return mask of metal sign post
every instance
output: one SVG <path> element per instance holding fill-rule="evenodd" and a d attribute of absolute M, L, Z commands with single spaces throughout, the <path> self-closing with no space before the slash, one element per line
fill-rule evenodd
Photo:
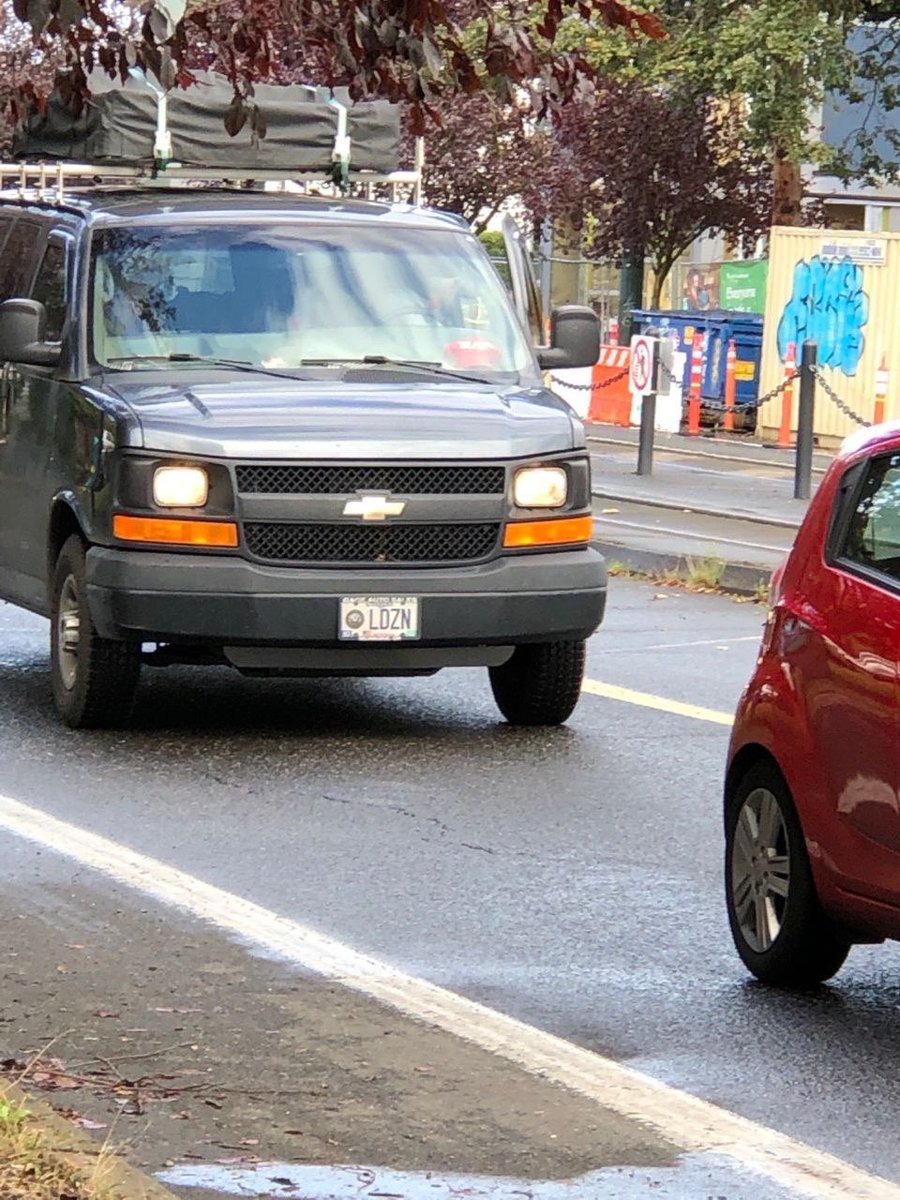
<path fill-rule="evenodd" d="M 651 475 L 652 471 L 656 405 L 660 371 L 660 344 L 657 338 L 640 335 L 631 339 L 630 387 L 633 394 L 642 398 L 637 469 L 637 475 Z"/>

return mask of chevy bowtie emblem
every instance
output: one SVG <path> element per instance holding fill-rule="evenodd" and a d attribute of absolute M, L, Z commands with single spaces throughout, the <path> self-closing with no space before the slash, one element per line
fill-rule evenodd
<path fill-rule="evenodd" d="M 382 521 L 389 517 L 401 516 L 406 506 L 405 502 L 391 500 L 385 495 L 364 495 L 359 498 L 346 501 L 343 511 L 343 515 L 360 517 L 365 521 Z"/>

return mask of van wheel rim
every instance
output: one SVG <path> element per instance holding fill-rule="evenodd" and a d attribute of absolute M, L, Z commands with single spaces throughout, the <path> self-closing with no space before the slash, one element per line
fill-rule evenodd
<path fill-rule="evenodd" d="M 787 831 L 781 807 L 775 795 L 766 788 L 758 788 L 747 796 L 738 815 L 733 838 L 731 869 L 732 898 L 736 920 L 743 938 L 753 951 L 761 953 L 770 949 L 781 932 L 789 893 L 790 877 L 790 857 Z"/>
<path fill-rule="evenodd" d="M 75 687 L 78 670 L 78 655 L 81 633 L 81 623 L 80 606 L 75 579 L 70 575 L 65 581 L 61 590 L 57 620 L 57 658 L 60 677 L 65 688 L 70 691 Z"/>

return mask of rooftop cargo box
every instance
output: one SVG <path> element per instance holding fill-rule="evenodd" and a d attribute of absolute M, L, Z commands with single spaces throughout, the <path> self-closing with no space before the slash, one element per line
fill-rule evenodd
<path fill-rule="evenodd" d="M 331 170 L 339 117 L 327 94 L 304 86 L 256 85 L 253 99 L 266 119 L 267 135 L 254 143 L 249 123 L 233 138 L 225 130 L 224 117 L 235 93 L 225 77 L 200 73 L 196 85 L 168 93 L 167 125 L 172 139 L 172 160 L 190 167 L 309 172 Z M 124 84 L 96 71 L 89 79 L 91 98 L 77 115 L 57 91 L 52 94 L 43 113 L 34 108 L 16 132 L 13 149 L 17 159 L 81 162 L 127 166 L 152 165 L 158 106 L 157 95 L 142 78 L 131 78 Z M 347 106 L 351 170 L 387 173 L 399 168 L 400 123 L 397 105 L 384 101 L 351 103 L 346 92 L 336 89 L 334 97 Z"/>

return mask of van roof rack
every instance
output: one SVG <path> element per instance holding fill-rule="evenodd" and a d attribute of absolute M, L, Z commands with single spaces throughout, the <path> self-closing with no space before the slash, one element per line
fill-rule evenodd
<path fill-rule="evenodd" d="M 139 165 L 117 165 L 61 161 L 0 163 L 0 190 L 14 190 L 21 199 L 34 199 L 49 203 L 63 204 L 72 188 L 88 188 L 101 186 L 182 187 L 216 184 L 239 186 L 250 182 L 264 185 L 266 190 L 338 196 L 349 194 L 373 199 L 383 188 L 389 188 L 391 200 L 396 202 L 405 197 L 417 206 L 422 204 L 423 144 L 419 138 L 416 148 L 416 165 L 414 170 L 380 173 L 365 171 L 348 171 L 340 184 L 325 172 L 295 172 L 288 169 L 201 168 L 174 163 Z"/>

